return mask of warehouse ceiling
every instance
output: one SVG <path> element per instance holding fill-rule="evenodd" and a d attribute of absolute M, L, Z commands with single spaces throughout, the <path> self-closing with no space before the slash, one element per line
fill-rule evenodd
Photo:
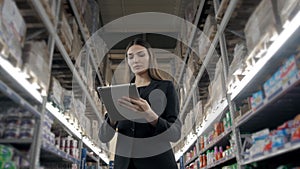
<path fill-rule="evenodd" d="M 159 12 L 174 15 L 179 17 L 184 18 L 184 13 L 187 5 L 191 3 L 197 3 L 196 0 L 154 0 L 148 1 L 150 0 L 99 0 L 101 24 L 106 25 L 111 22 L 122 17 L 132 14 L 140 13 L 145 12 Z M 170 71 L 170 60 L 174 59 L 174 55 L 170 55 L 170 52 L 173 53 L 177 43 L 177 40 L 160 34 L 171 34 L 177 37 L 178 33 L 178 28 L 170 29 L 172 26 L 172 21 L 168 22 L 163 22 L 164 26 L 159 25 L 162 28 L 155 30 L 156 31 L 151 30 L 152 33 L 144 33 L 150 31 L 146 28 L 135 30 L 133 31 L 138 32 L 145 32 L 137 36 L 146 40 L 150 43 L 153 48 L 163 49 L 155 53 L 160 53 L 157 55 L 158 61 L 165 70 Z M 114 71 L 124 58 L 125 49 L 128 43 L 133 37 L 121 42 L 115 45 L 110 52 L 108 56 L 108 60 L 104 67 L 109 67 L 105 71 L 105 80 L 111 83 L 124 83 L 128 77 L 124 77 L 124 71 L 119 75 Z M 118 33 L 118 29 L 110 30 L 109 34 L 110 33 L 116 35 L 122 31 L 120 27 L 120 31 Z M 113 73 L 115 78 L 108 74 Z"/>

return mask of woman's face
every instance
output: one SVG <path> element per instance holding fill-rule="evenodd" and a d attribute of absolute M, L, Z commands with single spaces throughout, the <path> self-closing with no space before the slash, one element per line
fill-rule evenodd
<path fill-rule="evenodd" d="M 130 47 L 127 52 L 127 56 L 128 64 L 131 69 L 131 71 L 135 74 L 140 74 L 144 73 L 148 70 L 149 66 L 149 55 L 147 50 L 145 47 L 138 45 L 134 45 Z"/>

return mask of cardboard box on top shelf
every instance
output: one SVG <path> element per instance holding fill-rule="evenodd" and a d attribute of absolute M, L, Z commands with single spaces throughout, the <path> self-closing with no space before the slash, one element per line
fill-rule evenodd
<path fill-rule="evenodd" d="M 18 41 L 23 45 L 25 41 L 26 29 L 26 24 L 15 2 L 10 0 L 3 0 L 0 2 L 1 14 L 1 18 L 2 22 L 4 22 L 8 29 L 12 29 L 12 33 L 13 32 L 15 37 L 17 37 Z"/>
<path fill-rule="evenodd" d="M 200 35 L 199 44 L 199 54 L 200 62 L 203 62 L 211 45 L 211 42 L 205 33 L 203 33 Z"/>
<path fill-rule="evenodd" d="M 213 16 L 209 14 L 206 19 L 205 24 L 203 30 L 203 32 L 207 37 L 211 42 L 213 40 L 217 30 L 217 27 L 215 17 L 213 17 Z"/>
<path fill-rule="evenodd" d="M 21 68 L 22 66 L 22 53 L 21 44 L 18 39 L 15 35 L 11 28 L 8 27 L 3 21 L 4 20 L 0 20 L 0 33 L 1 51 L 2 55 L 1 56 L 8 60 L 13 66 Z"/>
<path fill-rule="evenodd" d="M 71 52 L 73 39 L 74 39 L 73 35 L 72 30 L 68 22 L 67 16 L 66 15 L 64 11 L 62 9 L 61 14 L 59 19 L 60 21 L 58 27 L 58 34 L 68 54 L 72 53 Z"/>
<path fill-rule="evenodd" d="M 78 57 L 79 59 L 80 51 L 82 50 L 82 46 L 81 33 L 79 33 L 78 25 L 74 17 L 70 17 L 69 21 L 70 23 L 70 25 L 72 29 L 72 33 L 74 38 L 73 39 L 71 50 L 70 57 L 73 60 L 77 60 Z"/>
<path fill-rule="evenodd" d="M 235 89 L 239 82 L 243 79 L 245 71 L 246 63 L 245 61 L 247 56 L 247 49 L 245 45 L 245 43 L 239 43 L 238 45 L 237 43 L 234 49 L 234 56 L 232 61 L 229 67 L 228 75 L 228 79 L 227 84 L 228 91 Z"/>
<path fill-rule="evenodd" d="M 249 54 L 255 47 L 259 49 L 254 49 L 256 50 L 260 50 L 264 45 L 268 45 L 271 40 L 273 36 L 277 35 L 276 25 L 276 21 L 273 9 L 272 8 L 272 2 L 269 0 L 262 0 L 250 17 L 245 27 L 244 31 L 246 39 L 246 43 Z"/>
<path fill-rule="evenodd" d="M 53 101 L 58 108 L 62 110 L 64 109 L 63 104 L 63 100 L 64 96 L 63 98 L 64 91 L 63 93 L 64 88 L 63 88 L 58 80 L 54 77 L 51 78 L 50 89 L 50 93 L 49 98 L 50 96 L 51 101 Z"/>
<path fill-rule="evenodd" d="M 300 7 L 300 1 L 298 0 L 277 0 L 277 5 L 280 18 L 281 22 L 282 25 L 284 26 L 286 22 L 290 21 L 299 11 Z"/>
<path fill-rule="evenodd" d="M 38 84 L 42 89 L 43 90 L 48 91 L 47 89 L 47 85 L 50 79 L 50 72 L 49 55 L 47 45 L 45 41 L 29 41 L 27 42 L 26 42 L 24 47 L 23 50 L 23 71 L 27 73 L 30 77 L 30 79 Z"/>
<path fill-rule="evenodd" d="M 220 103 L 224 101 L 225 99 L 224 86 L 222 84 L 222 72 L 223 74 L 222 66 L 222 62 L 220 58 L 218 62 L 217 63 L 214 78 L 211 82 L 208 89 L 209 89 L 210 99 L 211 104 L 212 108 L 213 111 L 217 109 Z"/>

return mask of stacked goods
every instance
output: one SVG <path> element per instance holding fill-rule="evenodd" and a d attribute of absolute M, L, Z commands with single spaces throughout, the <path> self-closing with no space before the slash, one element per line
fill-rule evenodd
<path fill-rule="evenodd" d="M 57 4 L 56 2 L 58 1 L 46 0 L 42 0 L 39 2 L 41 2 L 50 20 L 54 25 L 55 21 L 55 11 Z"/>
<path fill-rule="evenodd" d="M 17 169 L 17 167 L 14 162 L 12 162 L 14 154 L 14 152 L 12 148 L 4 145 L 0 145 L 0 168 L 7 169 Z"/>
<path fill-rule="evenodd" d="M 210 99 L 211 106 L 213 111 L 217 109 L 219 104 L 220 103 L 225 99 L 224 86 L 223 84 L 222 86 L 222 72 L 223 74 L 222 66 L 222 62 L 220 58 L 219 60 L 216 66 L 217 66 L 215 72 L 214 78 L 211 82 L 208 88 L 209 89 Z"/>
<path fill-rule="evenodd" d="M 203 29 L 203 33 L 207 36 L 210 41 L 212 41 L 213 40 L 217 30 L 217 27 L 215 19 L 212 15 L 208 15 L 206 19 L 205 24 Z"/>
<path fill-rule="evenodd" d="M 49 56 L 47 48 L 45 41 L 28 41 L 27 43 L 26 41 L 23 51 L 23 63 L 24 61 L 23 68 L 24 72 L 25 72 L 29 75 L 32 80 L 42 87 L 42 91 L 43 90 L 47 91 L 47 86 L 50 79 L 50 71 Z"/>
<path fill-rule="evenodd" d="M 25 110 L 17 108 L 12 108 L 7 111 L 8 112 L 3 113 L 1 117 L 0 118 L 0 123 L 1 129 L 0 134 L 0 138 L 9 139 L 25 139 L 32 138 L 34 133 L 35 121 L 31 116 L 31 113 Z"/>
<path fill-rule="evenodd" d="M 298 115 L 293 119 L 288 121 L 279 126 L 274 130 L 264 129 L 255 133 L 251 134 L 252 146 L 248 149 L 246 150 L 244 155 L 246 159 L 250 157 L 256 156 L 259 155 L 264 155 L 264 152 L 274 152 L 278 151 L 278 149 L 284 148 L 286 144 L 299 144 L 300 138 L 300 116 Z"/>
<path fill-rule="evenodd" d="M 272 7 L 272 1 L 268 0 L 262 0 L 250 17 L 246 25 L 244 30 L 246 39 L 246 43 L 248 51 L 251 52 L 257 45 L 258 47 L 262 46 L 262 44 L 266 43 L 275 35 L 277 35 L 276 27 L 276 21 L 274 13 Z"/>
<path fill-rule="evenodd" d="M 80 34 L 78 30 L 78 26 L 75 19 L 73 18 L 71 18 L 70 21 L 70 25 L 72 28 L 73 38 L 71 50 L 70 57 L 73 60 L 77 60 L 77 58 L 79 58 L 80 51 L 82 50 L 82 42 Z"/>
<path fill-rule="evenodd" d="M 73 35 L 72 30 L 68 22 L 68 20 L 64 12 L 62 11 L 61 13 L 60 20 L 58 28 L 58 34 L 68 54 L 71 53 L 73 39 L 74 39 Z"/>
<path fill-rule="evenodd" d="M 44 147 L 48 147 L 48 145 L 53 145 L 54 147 L 55 143 L 55 137 L 54 133 L 51 132 L 52 125 L 54 122 L 54 118 L 51 114 L 47 112 L 45 115 L 43 125 L 43 132 L 42 130 L 43 136 L 43 143 Z"/>
<path fill-rule="evenodd" d="M 25 39 L 26 29 L 26 25 L 24 20 L 21 14 L 14 1 L 8 0 L 4 0 L 0 1 L 0 37 L 1 47 L 0 49 L 3 56 L 7 58 L 14 65 L 20 67 L 22 64 L 22 51 L 21 49 L 23 45 Z"/>
<path fill-rule="evenodd" d="M 299 12 L 300 6 L 300 1 L 296 0 L 278 0 L 277 3 L 278 10 L 282 25 L 285 25 L 286 22 L 290 20 Z"/>
<path fill-rule="evenodd" d="M 74 140 L 71 136 L 63 137 L 59 136 L 55 138 L 55 146 L 56 148 L 77 159 L 79 158 L 79 153 L 78 142 L 75 138 Z"/>
<path fill-rule="evenodd" d="M 200 35 L 199 44 L 199 56 L 201 61 L 203 62 L 209 49 L 211 45 L 211 42 L 214 38 L 216 31 L 216 23 L 215 18 L 210 15 L 209 14 L 206 20 L 202 34 Z"/>
<path fill-rule="evenodd" d="M 229 68 L 228 75 L 228 81 L 227 85 L 228 87 L 228 91 L 231 91 L 235 89 L 238 83 L 239 82 L 243 79 L 244 75 L 243 74 L 245 70 L 246 65 L 245 63 L 245 59 L 247 55 L 247 51 L 246 47 L 244 43 L 239 43 L 241 44 L 237 44 L 234 49 L 234 56 Z"/>
<path fill-rule="evenodd" d="M 84 14 L 84 20 L 91 34 L 97 31 L 100 27 L 100 20 L 99 15 L 100 11 L 98 3 L 94 0 L 88 0 Z"/>
<path fill-rule="evenodd" d="M 193 148 L 185 154 L 185 162 L 188 162 L 196 156 L 197 156 L 197 152 L 196 148 L 197 150 L 196 146 L 193 146 Z"/>
<path fill-rule="evenodd" d="M 57 106 L 60 110 L 64 110 L 63 103 L 63 97 L 64 89 L 56 78 L 52 77 L 51 81 L 51 85 L 50 90 L 49 98 L 55 105 L 56 108 Z"/>

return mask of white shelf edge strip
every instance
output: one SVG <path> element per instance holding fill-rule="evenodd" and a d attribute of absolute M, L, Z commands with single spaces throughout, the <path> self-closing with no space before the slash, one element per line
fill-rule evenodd
<path fill-rule="evenodd" d="M 101 152 L 100 148 L 97 147 L 93 145 L 93 144 L 87 137 L 83 137 L 82 142 L 83 140 L 83 143 L 87 146 L 106 163 L 109 164 L 109 160 L 106 154 L 102 153 Z"/>
<path fill-rule="evenodd" d="M 58 120 L 66 127 L 77 137 L 80 138 L 82 137 L 81 133 L 77 130 L 76 130 L 74 126 L 69 123 L 64 116 L 60 113 L 58 109 L 52 106 L 50 102 L 46 103 L 46 109 Z"/>
<path fill-rule="evenodd" d="M 5 59 L 1 56 L 0 57 L 0 65 L 6 72 L 7 73 L 20 85 L 34 97 L 38 102 L 42 103 L 42 99 L 43 100 L 41 95 L 37 90 L 37 84 L 33 84 L 29 83 L 29 81 L 25 78 L 28 76 L 27 74 L 22 72 L 19 68 L 14 67 Z"/>
<path fill-rule="evenodd" d="M 213 122 L 225 109 L 228 105 L 228 103 L 225 99 L 217 111 L 213 113 L 212 113 L 207 116 L 207 120 L 203 122 L 202 126 L 197 133 L 197 135 L 194 135 L 191 133 L 187 136 L 188 144 L 187 144 L 179 151 L 175 153 L 175 158 L 177 162 L 181 156 L 194 144 L 197 139 L 197 137 L 199 137 Z"/>
<path fill-rule="evenodd" d="M 286 27 L 280 34 L 268 49 L 266 55 L 257 62 L 257 64 L 255 64 L 255 69 L 253 69 L 245 75 L 245 76 L 239 84 L 237 85 L 238 87 L 232 91 L 232 95 L 231 100 L 234 100 L 235 98 L 245 87 L 255 76 L 267 63 L 274 55 L 285 43 L 294 33 L 299 27 L 300 25 L 300 21 L 299 23 L 300 17 L 300 12 L 298 12 L 296 16 L 292 19 L 290 23 L 286 25 Z"/>
<path fill-rule="evenodd" d="M 46 103 L 46 107 L 49 112 L 58 120 L 68 128 L 76 137 L 81 138 L 82 138 L 83 143 L 88 147 L 105 162 L 108 164 L 109 163 L 109 159 L 108 159 L 107 155 L 106 155 L 102 153 L 101 152 L 100 148 L 96 147 L 87 137 L 82 137 L 81 133 L 77 130 L 76 130 L 74 126 L 69 123 L 64 116 L 60 113 L 58 109 L 52 106 L 50 102 Z"/>

